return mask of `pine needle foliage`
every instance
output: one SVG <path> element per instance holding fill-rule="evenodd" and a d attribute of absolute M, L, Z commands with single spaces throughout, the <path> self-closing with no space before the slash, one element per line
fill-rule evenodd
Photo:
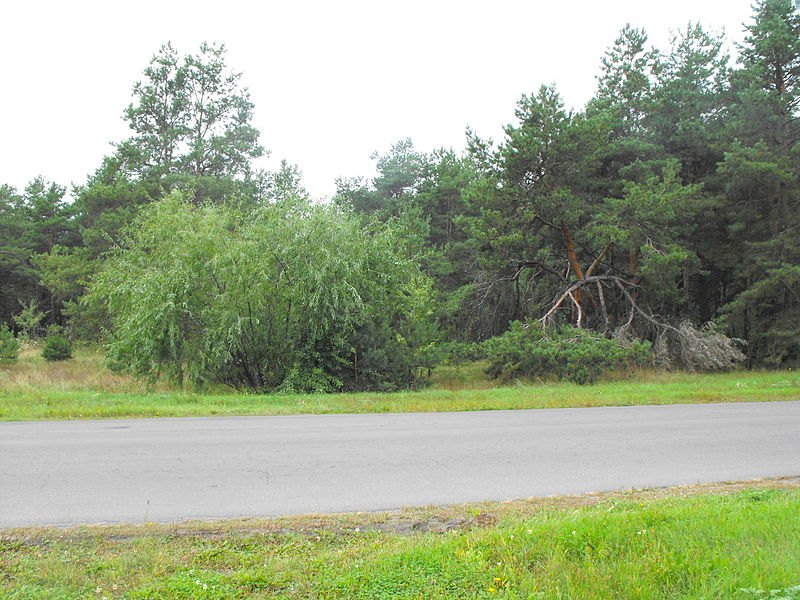
<path fill-rule="evenodd" d="M 582 384 L 592 383 L 605 374 L 615 371 L 622 371 L 647 365 L 651 361 L 650 342 L 626 342 L 616 339 L 610 339 L 588 330 L 565 326 L 558 329 L 544 329 L 539 322 L 529 323 L 514 322 L 508 332 L 484 342 L 489 361 L 487 372 L 490 376 L 506 381 L 521 378 L 554 378 Z"/>

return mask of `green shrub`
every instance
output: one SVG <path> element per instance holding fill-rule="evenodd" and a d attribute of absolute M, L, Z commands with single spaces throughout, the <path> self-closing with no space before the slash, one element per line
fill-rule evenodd
<path fill-rule="evenodd" d="M 444 354 L 449 364 L 457 365 L 482 360 L 486 358 L 486 351 L 483 345 L 476 342 L 465 343 L 463 342 L 451 342 L 444 347 Z"/>
<path fill-rule="evenodd" d="M 72 349 L 70 341 L 64 336 L 57 334 L 52 334 L 47 337 L 42 353 L 43 359 L 50 361 L 55 361 L 66 360 L 72 358 Z"/>
<path fill-rule="evenodd" d="M 19 351 L 19 344 L 13 333 L 10 330 L 7 325 L 3 324 L 0 328 L 0 362 L 16 362 Z"/>
<path fill-rule="evenodd" d="M 219 383 L 254 391 L 308 392 L 400 389 L 414 386 L 419 371 L 431 369 L 435 359 L 435 297 L 432 280 L 421 271 L 409 251 L 404 229 L 397 223 L 365 225 L 359 218 L 337 208 L 311 204 L 299 197 L 243 214 L 232 206 L 196 205 L 177 193 L 144 207 L 127 231 L 126 244 L 110 255 L 82 301 L 107 306 L 111 332 L 107 350 L 109 364 L 122 366 L 134 374 L 153 379 L 165 376 L 180 384 Z"/>
<path fill-rule="evenodd" d="M 24 339 L 37 339 L 41 337 L 43 331 L 42 322 L 46 316 L 45 312 L 39 310 L 38 304 L 35 300 L 31 300 L 26 304 L 19 300 L 22 309 L 17 315 L 12 316 L 20 331 L 20 336 Z"/>
<path fill-rule="evenodd" d="M 515 321 L 507 333 L 485 341 L 484 345 L 490 363 L 487 372 L 491 377 L 506 380 L 517 378 L 540 378 L 553 377 L 582 384 L 595 382 L 599 377 L 610 372 L 644 366 L 651 360 L 650 342 L 636 342 L 626 343 L 613 339 L 609 339 L 590 331 L 565 326 L 559 330 L 543 330 L 538 322 L 523 324 Z"/>

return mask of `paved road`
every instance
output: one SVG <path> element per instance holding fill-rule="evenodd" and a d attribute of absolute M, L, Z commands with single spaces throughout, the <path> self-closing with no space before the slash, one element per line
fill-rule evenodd
<path fill-rule="evenodd" d="M 0 526 L 158 521 L 386 509 L 412 505 L 449 503 L 800 474 L 800 402 L 757 403 L 411 414 L 204 418 L 0 423 Z"/>

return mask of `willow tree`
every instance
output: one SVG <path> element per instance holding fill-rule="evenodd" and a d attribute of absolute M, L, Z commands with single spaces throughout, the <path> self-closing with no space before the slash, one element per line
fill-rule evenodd
<path fill-rule="evenodd" d="M 424 366 L 426 346 L 432 341 L 429 281 L 404 252 L 398 231 L 390 226 L 362 227 L 357 219 L 335 209 L 311 205 L 303 201 L 289 201 L 268 205 L 246 216 L 232 208 L 212 205 L 195 206 L 176 193 L 145 208 L 126 234 L 122 248 L 114 253 L 96 278 L 89 298 L 106 301 L 111 318 L 111 336 L 108 356 L 113 363 L 147 377 L 167 375 L 178 381 L 219 382 L 251 390 L 290 390 L 387 389 L 414 385 L 418 367 Z"/>

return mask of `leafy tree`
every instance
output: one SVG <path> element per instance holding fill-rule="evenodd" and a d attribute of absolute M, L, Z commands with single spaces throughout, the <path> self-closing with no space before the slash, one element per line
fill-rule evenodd
<path fill-rule="evenodd" d="M 591 113 L 567 113 L 556 90 L 543 85 L 536 95 L 524 96 L 517 105 L 517 123 L 506 126 L 506 138 L 496 151 L 486 151 L 489 146 L 476 140 L 471 143 L 489 159 L 484 161 L 483 177 L 466 192 L 475 216 L 468 218 L 471 234 L 476 239 L 484 272 L 483 279 L 475 288 L 480 302 L 494 308 L 494 315 L 480 319 L 484 324 L 493 323 L 491 329 L 484 329 L 480 337 L 490 337 L 503 331 L 509 322 L 543 314 L 570 281 L 581 281 L 595 275 L 603 260 L 611 268 L 618 257 L 612 251 L 614 240 L 598 236 L 598 212 L 608 209 L 615 199 L 603 197 L 621 187 L 619 180 L 611 187 L 606 185 L 604 172 L 607 147 L 614 134 L 616 120 L 610 112 L 596 110 Z M 588 313 L 587 301 L 599 310 L 600 306 L 586 290 L 576 290 L 575 298 L 585 326 Z M 635 227 L 629 217 L 618 212 L 618 228 Z"/>
<path fill-rule="evenodd" d="M 40 337 L 44 331 L 44 327 L 43 323 L 47 314 L 40 310 L 36 300 L 32 300 L 27 303 L 20 301 L 21 309 L 18 314 L 14 315 L 13 319 L 24 337 L 30 339 L 35 339 Z"/>
<path fill-rule="evenodd" d="M 64 200 L 65 189 L 42 178 L 35 178 L 20 195 L 10 186 L 0 186 L 0 287 L 3 293 L 0 303 L 0 320 L 11 324 L 13 315 L 19 311 L 20 305 L 41 304 L 48 308 L 49 320 L 59 320 L 60 305 L 48 290 L 41 285 L 39 268 L 35 260 L 36 253 L 46 252 L 59 245 L 71 245 L 78 242 L 77 229 L 75 225 L 73 207 Z"/>
<path fill-rule="evenodd" d="M 93 249 L 96 257 L 119 241 L 117 236 L 121 228 L 130 223 L 141 206 L 159 199 L 174 189 L 181 189 L 199 202 L 207 200 L 242 204 L 242 196 L 255 197 L 261 180 L 253 176 L 251 161 L 264 153 L 258 142 L 258 132 L 251 125 L 253 104 L 246 89 L 240 85 L 241 74 L 233 72 L 225 63 L 225 48 L 204 43 L 197 54 L 181 57 L 170 44 L 163 45 L 144 72 L 144 79 L 133 86 L 134 100 L 125 111 L 125 118 L 133 132 L 132 136 L 118 145 L 115 153 L 105 158 L 101 166 L 77 192 L 76 208 L 85 246 Z"/>
<path fill-rule="evenodd" d="M 72 347 L 69 339 L 59 334 L 51 334 L 46 339 L 42 351 L 42 357 L 48 361 L 62 361 L 72 358 Z"/>
<path fill-rule="evenodd" d="M 751 363 L 797 364 L 800 359 L 800 252 L 796 235 L 800 227 L 800 156 L 797 143 L 800 138 L 799 98 L 800 94 L 800 14 L 788 0 L 762 0 L 755 5 L 755 17 L 742 50 L 743 69 L 733 73 L 728 135 L 733 139 L 718 170 L 725 200 L 724 212 L 736 256 L 731 265 L 732 276 L 731 289 L 737 293 L 726 306 L 734 333 L 749 340 L 748 353 Z"/>
<path fill-rule="evenodd" d="M 648 297 L 641 297 L 652 313 L 677 315 L 688 310 L 689 275 L 698 267 L 698 259 L 692 248 L 692 236 L 697 218 L 708 204 L 704 199 L 701 185 L 683 185 L 679 178 L 680 164 L 677 159 L 669 159 L 659 174 L 652 175 L 643 182 L 627 181 L 620 197 L 604 198 L 596 209 L 594 226 L 588 228 L 589 235 L 599 247 L 620 250 L 623 257 L 627 257 L 627 274 L 630 281 L 644 290 Z M 605 325 L 610 325 L 603 314 Z"/>
<path fill-rule="evenodd" d="M 756 12 L 754 22 L 747 27 L 749 33 L 741 50 L 746 77 L 754 79 L 759 88 L 766 90 L 777 99 L 783 116 L 790 117 L 800 106 L 800 16 L 797 5 L 790 0 L 758 0 L 754 7 Z"/>
<path fill-rule="evenodd" d="M 650 96 L 655 74 L 660 70 L 660 56 L 657 50 L 647 47 L 648 36 L 644 30 L 635 28 L 628 23 L 622 30 L 613 44 L 606 52 L 601 64 L 601 73 L 598 79 L 598 91 L 597 98 L 602 106 L 611 107 L 620 117 L 621 132 L 631 133 L 640 127 Z"/>
<path fill-rule="evenodd" d="M 410 200 L 417 193 L 418 187 L 425 177 L 429 168 L 429 160 L 427 156 L 416 151 L 409 137 L 392 145 L 388 152 L 381 154 L 375 152 L 370 157 L 376 161 L 377 176 L 371 182 L 367 182 L 361 178 L 341 179 L 337 181 L 337 192 L 333 201 L 341 206 L 346 207 L 360 213 L 373 216 L 385 221 L 400 214 L 407 206 Z"/>
<path fill-rule="evenodd" d="M 143 209 L 120 250 L 116 251 L 94 282 L 88 301 L 99 297 L 108 303 L 113 328 L 108 357 L 138 374 L 152 376 L 164 373 L 180 381 L 186 378 L 194 382 L 216 381 L 247 389 L 321 390 L 406 387 L 415 381 L 415 368 L 421 364 L 420 351 L 429 343 L 430 283 L 404 255 L 395 230 L 385 227 L 366 229 L 342 212 L 296 200 L 266 206 L 247 216 L 232 208 L 208 205 L 193 207 L 178 193 Z"/>
<path fill-rule="evenodd" d="M 426 156 L 414 150 L 412 141 L 409 137 L 393 145 L 387 154 L 381 155 L 374 153 L 371 157 L 376 160 L 376 164 L 379 174 L 373 181 L 376 190 L 379 194 L 388 199 L 400 199 L 404 194 L 413 193 L 420 179 L 424 177 L 428 165 L 428 161 Z"/>
<path fill-rule="evenodd" d="M 459 156 L 453 150 L 441 149 L 430 154 L 426 177 L 418 183 L 413 205 L 427 225 L 423 235 L 425 251 L 421 257 L 421 265 L 424 271 L 435 279 L 439 293 L 439 320 L 441 327 L 454 337 L 461 337 L 467 334 L 469 327 L 465 325 L 473 318 L 471 309 L 463 301 L 471 292 L 477 268 L 475 261 L 475 244 L 468 232 L 467 219 L 473 215 L 466 198 L 466 191 L 478 177 L 476 164 L 467 156 Z"/>
<path fill-rule="evenodd" d="M 163 175 L 176 170 L 182 142 L 187 134 L 187 114 L 189 102 L 186 92 L 186 75 L 177 51 L 169 43 L 161 47 L 144 72 L 146 80 L 136 82 L 132 89 L 137 102 L 129 105 L 125 112 L 125 118 L 136 135 L 120 146 L 120 154 L 126 158 L 132 175 L 147 169 Z"/>
<path fill-rule="evenodd" d="M 196 54 L 181 56 L 170 43 L 162 46 L 144 71 L 144 78 L 133 85 L 133 101 L 123 114 L 134 134 L 118 145 L 84 185 L 76 189 L 75 222 L 80 233 L 80 240 L 55 240 L 48 245 L 37 247 L 33 261 L 42 272 L 42 282 L 70 316 L 73 333 L 97 338 L 106 318 L 101 304 L 77 303 L 92 275 L 99 269 L 105 254 L 121 243 L 121 230 L 133 221 L 140 208 L 161 198 L 171 191 L 179 189 L 199 203 L 206 201 L 230 203 L 241 208 L 251 208 L 269 199 L 270 174 L 254 173 L 250 162 L 265 152 L 258 142 L 259 132 L 251 125 L 253 105 L 246 89 L 241 86 L 241 74 L 233 72 L 225 63 L 225 48 L 203 43 Z"/>
<path fill-rule="evenodd" d="M 253 107 L 248 91 L 240 85 L 241 74 L 232 72 L 225 63 L 225 47 L 202 43 L 198 53 L 181 58 L 171 44 L 163 45 L 144 72 L 145 79 L 133 85 L 134 101 L 124 112 L 134 135 L 119 146 L 119 154 L 124 160 L 124 169 L 133 176 L 179 174 L 214 178 L 247 176 L 251 172 L 250 161 L 264 153 L 258 142 L 259 133 L 251 124 Z"/>
<path fill-rule="evenodd" d="M 707 33 L 700 25 L 691 23 L 672 37 L 670 52 L 661 55 L 659 71 L 652 90 L 649 109 L 643 120 L 654 142 L 663 148 L 665 154 L 680 161 L 680 174 L 686 183 L 699 183 L 714 172 L 717 163 L 723 158 L 720 147 L 724 105 L 730 71 L 728 65 L 729 57 L 724 51 L 724 38 Z"/>
<path fill-rule="evenodd" d="M 291 200 L 299 200 L 308 201 L 311 197 L 302 182 L 302 173 L 297 165 L 290 165 L 286 160 L 282 160 L 278 170 L 270 173 L 263 173 L 259 181 L 259 188 L 256 194 L 257 204 L 272 203 L 279 203 Z"/>
<path fill-rule="evenodd" d="M 439 352 L 434 338 L 473 342 L 501 335 L 515 320 L 574 326 L 623 341 L 636 337 L 650 339 L 661 364 L 718 369 L 740 359 L 734 342 L 708 321 L 722 320 L 735 337 L 746 339 L 749 364 L 787 365 L 800 362 L 800 113 L 800 13 L 790 0 L 757 0 L 737 67 L 730 66 L 723 38 L 691 23 L 675 34 L 666 52 L 650 47 L 645 31 L 627 25 L 602 57 L 596 95 L 583 110 L 566 110 L 555 87 L 545 86 L 522 98 L 498 145 L 468 132 L 466 155 L 450 150 L 420 153 L 407 138 L 374 155 L 377 177 L 338 180 L 334 207 L 315 207 L 302 185 L 299 168 L 284 162 L 276 173 L 255 172 L 251 162 L 263 152 L 252 124 L 253 105 L 239 75 L 226 65 L 224 47 L 205 44 L 194 54 L 182 55 L 168 43 L 153 56 L 124 115 L 133 131 L 67 203 L 64 188 L 37 178 L 22 192 L 0 186 L 0 322 L 14 324 L 21 305 L 42 307 L 51 323 L 71 319 L 71 332 L 98 337 L 103 327 L 113 331 L 112 356 L 143 375 L 169 371 L 175 376 L 261 389 L 360 389 L 407 385 L 416 370 L 431 365 Z M 101 268 L 92 294 L 76 302 Z"/>
<path fill-rule="evenodd" d="M 524 318 L 529 310 L 535 311 L 537 285 L 534 274 L 538 265 L 549 262 L 553 249 L 558 248 L 561 222 L 567 227 L 568 214 L 579 200 L 565 181 L 568 168 L 565 130 L 570 126 L 572 117 L 565 112 L 559 94 L 552 88 L 543 85 L 536 94 L 522 97 L 517 106 L 516 115 L 518 123 L 505 127 L 506 141 L 496 149 L 490 144 L 474 137 L 470 142 L 476 163 L 483 164 L 481 177 L 475 179 L 464 192 L 471 213 L 464 221 L 479 253 L 480 270 L 474 282 L 474 295 L 470 302 L 478 315 L 473 333 L 477 339 L 494 336 L 503 331 L 511 321 Z"/>
<path fill-rule="evenodd" d="M 19 350 L 19 344 L 13 333 L 5 323 L 0 326 L 0 363 L 12 363 L 17 361 Z"/>
<path fill-rule="evenodd" d="M 49 252 L 55 245 L 69 246 L 77 242 L 77 232 L 73 222 L 73 208 L 65 200 L 66 189 L 54 183 L 48 183 L 42 178 L 37 178 L 28 184 L 23 195 L 25 213 L 29 222 L 26 234 L 30 240 L 28 244 L 35 253 Z"/>
<path fill-rule="evenodd" d="M 560 320 L 618 336 L 633 323 L 639 336 L 655 338 L 666 328 L 676 329 L 654 315 L 676 316 L 689 311 L 688 279 L 698 268 L 698 259 L 691 247 L 697 217 L 708 205 L 700 184 L 685 185 L 681 180 L 681 161 L 670 157 L 645 128 L 649 98 L 640 97 L 642 111 L 634 126 L 620 121 L 619 107 L 595 104 L 585 113 L 567 113 L 555 89 L 543 86 L 536 95 L 524 96 L 517 105 L 517 123 L 506 126 L 506 138 L 496 151 L 487 151 L 487 144 L 473 143 L 485 156 L 484 177 L 467 192 L 476 216 L 467 219 L 479 247 L 485 277 L 475 289 L 496 313 L 480 321 L 495 324 L 482 335 L 497 335 L 513 320 L 541 317 L 544 324 Z M 630 149 L 638 147 L 637 138 L 651 150 L 641 158 Z"/>
<path fill-rule="evenodd" d="M 13 314 L 19 309 L 19 301 L 33 297 L 36 292 L 36 272 L 28 260 L 32 251 L 27 231 L 29 223 L 25 211 L 23 198 L 12 186 L 4 185 L 0 187 L 0 322 L 9 323 Z"/>
<path fill-rule="evenodd" d="M 475 268 L 473 245 L 464 220 L 470 213 L 464 193 L 477 174 L 475 162 L 469 157 L 458 156 L 453 150 L 440 149 L 426 155 L 415 150 L 410 138 L 394 143 L 386 154 L 373 154 L 378 175 L 369 183 L 361 179 L 340 179 L 334 202 L 365 217 L 403 225 L 409 249 L 418 257 L 422 271 L 434 278 L 438 297 L 436 319 L 441 329 L 449 335 L 458 337 L 468 335 L 469 324 L 476 317 L 463 301 L 470 295 Z"/>

